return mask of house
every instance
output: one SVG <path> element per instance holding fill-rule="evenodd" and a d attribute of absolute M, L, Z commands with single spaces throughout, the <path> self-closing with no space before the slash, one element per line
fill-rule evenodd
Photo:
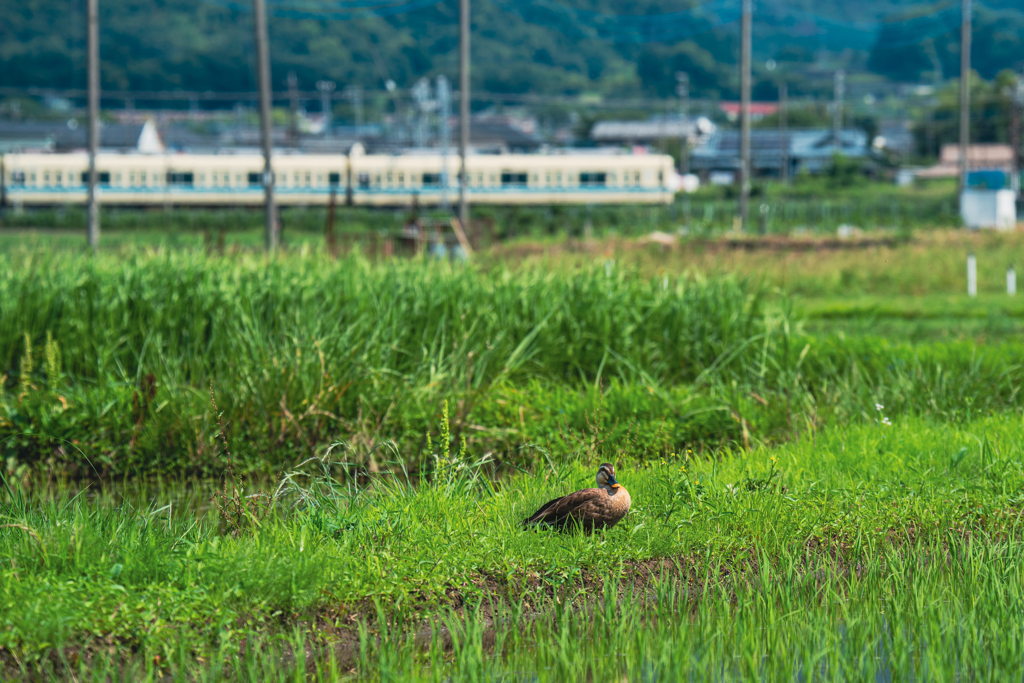
<path fill-rule="evenodd" d="M 1012 146 L 1003 144 L 970 144 L 967 149 L 967 170 L 985 170 L 1002 171 L 1008 175 L 1012 174 L 1014 170 L 1014 158 Z M 934 166 L 920 170 L 916 173 L 916 177 L 925 179 L 952 178 L 959 177 L 959 144 L 944 144 L 941 149 L 939 163 Z"/>
<path fill-rule="evenodd" d="M 845 129 L 840 132 L 839 145 L 835 144 L 831 130 L 823 129 L 781 131 L 768 129 L 751 130 L 751 169 L 754 176 L 779 176 L 784 160 L 788 160 L 789 177 L 801 172 L 819 173 L 828 168 L 834 155 L 839 154 L 852 158 L 870 157 L 866 132 L 861 130 Z M 740 166 L 740 133 L 736 130 L 718 130 L 692 152 L 690 158 L 691 170 L 705 176 L 738 173 Z"/>

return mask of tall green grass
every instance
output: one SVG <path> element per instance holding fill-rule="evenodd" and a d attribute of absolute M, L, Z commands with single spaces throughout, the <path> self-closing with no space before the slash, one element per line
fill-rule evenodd
<path fill-rule="evenodd" d="M 446 399 L 451 401 L 454 433 L 517 464 L 533 462 L 540 446 L 557 456 L 582 439 L 631 439 L 652 456 L 688 447 L 705 448 L 791 438 L 824 422 L 869 418 L 877 401 L 902 412 L 966 419 L 979 412 L 1019 407 L 1019 344 L 980 349 L 966 343 L 916 347 L 873 340 L 816 339 L 802 333 L 787 304 L 756 283 L 730 277 L 639 277 L 610 263 L 577 271 L 495 270 L 413 261 L 373 264 L 357 256 L 335 261 L 320 255 L 294 255 L 269 261 L 257 256 L 209 257 L 192 251 L 89 258 L 43 252 L 0 257 L 0 447 L 11 472 L 19 466 L 80 475 L 220 471 L 232 452 L 236 467 L 267 472 L 310 455 L 337 439 L 357 444 L 367 462 L 381 438 L 391 438 L 410 467 L 419 467 L 427 431 Z M 224 422 L 228 449 L 217 442 L 211 387 Z"/>

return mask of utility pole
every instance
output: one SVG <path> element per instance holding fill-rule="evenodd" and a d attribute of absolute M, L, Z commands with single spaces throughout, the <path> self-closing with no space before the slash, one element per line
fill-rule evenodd
<path fill-rule="evenodd" d="M 780 168 L 779 175 L 781 182 L 788 183 L 789 179 L 789 153 L 788 124 L 788 84 L 784 81 L 779 84 L 779 106 L 778 115 L 779 137 Z"/>
<path fill-rule="evenodd" d="M 845 90 L 845 71 L 839 68 L 834 75 L 834 85 L 833 122 L 832 126 L 833 140 L 834 147 L 837 152 L 841 151 L 842 147 L 841 135 L 843 122 L 843 106 Z"/>
<path fill-rule="evenodd" d="M 87 239 L 89 247 L 94 251 L 99 249 L 100 229 L 99 198 L 98 196 L 96 158 L 100 140 L 99 104 L 100 98 L 99 63 L 98 9 L 98 0 L 88 0 L 87 9 L 87 19 L 88 25 L 87 46 L 88 74 L 87 78 L 88 96 L 88 219 Z"/>
<path fill-rule="evenodd" d="M 1011 111 L 1010 138 L 1013 156 L 1011 179 L 1011 188 L 1018 197 L 1020 193 L 1021 146 L 1021 111 L 1024 106 L 1024 79 L 1019 75 L 1011 94 Z"/>
<path fill-rule="evenodd" d="M 324 120 L 324 135 L 325 139 L 331 139 L 332 115 L 331 106 L 332 94 L 337 85 L 332 81 L 326 80 L 321 80 L 316 83 L 316 88 L 320 91 L 321 97 L 321 103 Z"/>
<path fill-rule="evenodd" d="M 971 0 L 961 0 L 962 10 L 961 43 L 961 69 L 959 89 L 959 107 L 960 111 L 959 132 L 959 189 L 961 193 L 966 186 L 968 165 L 968 152 L 970 133 L 970 95 L 971 43 L 972 34 L 971 21 L 972 15 Z"/>
<path fill-rule="evenodd" d="M 748 227 L 749 207 L 749 199 L 751 184 L 750 134 L 751 114 L 751 61 L 752 35 L 752 0 L 742 0 L 741 34 L 741 89 L 740 122 L 741 126 L 740 137 L 740 192 L 739 201 L 740 227 L 744 230 Z"/>
<path fill-rule="evenodd" d="M 344 89 L 344 93 L 350 100 L 353 108 L 354 118 L 356 129 L 356 136 L 358 139 L 363 122 L 363 105 L 362 88 L 358 85 L 349 85 Z"/>
<path fill-rule="evenodd" d="M 451 116 L 451 89 L 447 78 L 443 75 L 439 75 L 436 80 L 436 95 L 439 113 L 438 121 L 442 163 L 440 182 L 440 208 L 446 212 L 450 209 L 448 196 L 449 184 L 448 159 L 449 155 L 451 132 L 449 126 L 449 120 Z"/>
<path fill-rule="evenodd" d="M 686 130 L 686 123 L 688 111 L 689 99 L 689 77 L 688 73 L 679 71 L 675 75 L 677 82 L 676 93 L 679 97 L 680 117 L 680 173 L 684 174 L 689 173 L 689 142 Z"/>
<path fill-rule="evenodd" d="M 264 158 L 264 168 L 263 177 L 265 213 L 265 246 L 268 252 L 273 252 L 278 246 L 279 233 L 276 208 L 274 201 L 274 175 L 272 167 L 271 90 L 270 66 L 267 25 L 264 0 L 253 0 L 253 6 L 255 39 L 257 51 L 257 59 L 261 140 Z"/>
<path fill-rule="evenodd" d="M 460 134 L 459 145 L 460 161 L 459 204 L 459 221 L 464 232 L 469 230 L 469 211 L 468 188 L 469 179 L 467 165 L 467 159 L 469 142 L 470 90 L 470 59 L 470 7 L 469 0 L 460 0 Z"/>
<path fill-rule="evenodd" d="M 298 145 L 298 110 L 299 106 L 298 91 L 298 80 L 294 71 L 289 71 L 287 78 L 287 82 L 289 97 L 290 118 L 289 119 L 289 142 L 293 147 Z"/>

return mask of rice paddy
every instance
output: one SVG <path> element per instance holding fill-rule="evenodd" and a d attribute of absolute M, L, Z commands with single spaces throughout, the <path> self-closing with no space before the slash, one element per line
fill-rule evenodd
<path fill-rule="evenodd" d="M 816 297 L 771 279 L 777 258 L 761 256 L 766 271 L 697 269 L 684 253 L 640 248 L 610 255 L 483 256 L 476 265 L 332 257 L 315 249 L 276 257 L 162 249 L 86 257 L 58 249 L 19 249 L 0 256 L 0 446 L 3 474 L 0 516 L 0 677 L 99 680 L 766 680 L 997 680 L 1017 673 L 1022 665 L 1024 438 L 1017 303 L 992 291 L 975 301 L 953 293 L 959 274 L 937 266 L 933 252 L 901 254 L 902 271 L 929 272 L 919 291 L 873 285 L 847 292 L 827 278 Z M 626 520 L 589 536 L 520 528 L 520 521 L 548 499 L 591 485 L 597 463 L 611 461 L 634 503 Z M 823 274 L 858 256 L 821 253 L 815 266 Z M 1015 237 L 1000 240 L 981 249 L 1016 249 Z"/>

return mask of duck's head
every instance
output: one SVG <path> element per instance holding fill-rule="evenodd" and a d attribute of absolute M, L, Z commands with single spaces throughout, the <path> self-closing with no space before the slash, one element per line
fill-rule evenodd
<path fill-rule="evenodd" d="M 600 464 L 596 477 L 596 481 L 599 488 L 606 488 L 610 490 L 621 487 L 616 480 L 614 466 L 608 463 Z"/>

